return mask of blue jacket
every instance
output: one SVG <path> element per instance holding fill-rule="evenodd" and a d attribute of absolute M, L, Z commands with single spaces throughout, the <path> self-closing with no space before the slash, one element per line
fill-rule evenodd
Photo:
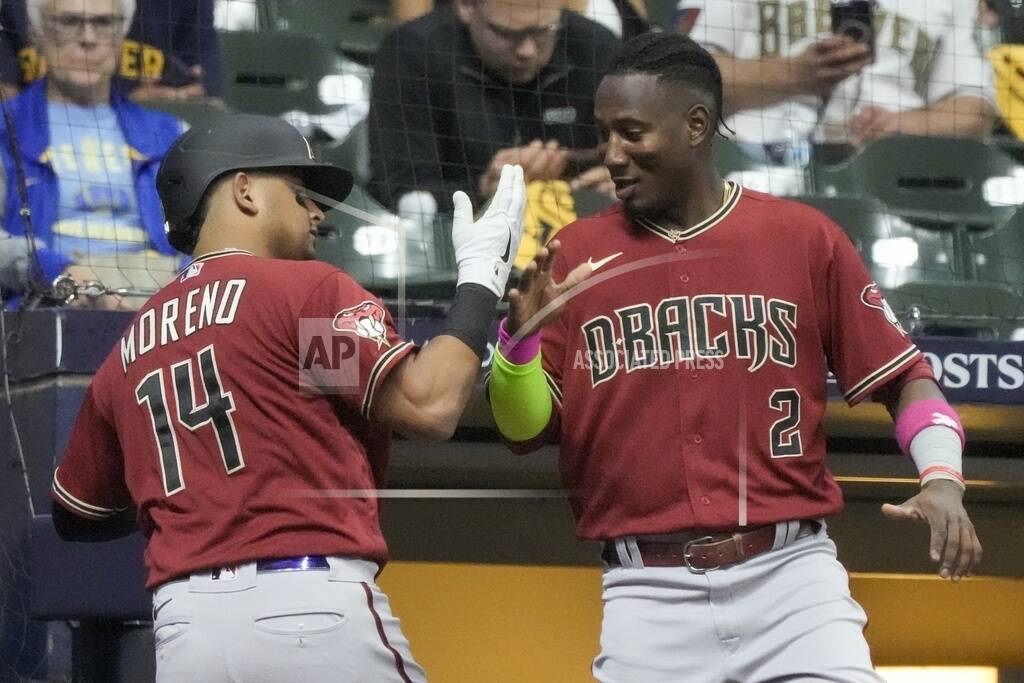
<path fill-rule="evenodd" d="M 162 208 L 156 188 L 156 177 L 159 165 L 171 144 L 182 133 L 182 124 L 174 116 L 144 108 L 123 97 L 116 88 L 112 88 L 111 103 L 126 141 L 131 149 L 133 178 L 140 217 L 150 239 L 150 247 L 159 252 L 170 255 L 178 254 L 166 240 Z M 7 104 L 14 127 L 25 174 L 29 205 L 35 237 L 50 246 L 53 226 L 58 217 L 59 184 L 57 175 L 49 161 L 51 154 L 50 147 L 46 79 L 41 79 L 27 87 Z M 20 202 L 16 169 L 6 120 L 0 117 L 0 154 L 6 175 L 6 190 L 2 227 L 14 235 L 25 235 L 25 225 L 20 215 Z M 71 262 L 68 258 L 47 246 L 38 250 L 39 260 L 47 283 L 61 273 Z"/>

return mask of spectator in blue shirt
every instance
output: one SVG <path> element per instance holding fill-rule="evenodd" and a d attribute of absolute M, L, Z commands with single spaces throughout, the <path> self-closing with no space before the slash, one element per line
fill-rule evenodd
<path fill-rule="evenodd" d="M 172 277 L 178 257 L 165 238 L 162 212 L 154 183 L 160 160 L 183 127 L 173 116 L 145 109 L 124 97 L 113 82 L 122 46 L 134 9 L 132 0 L 30 0 L 28 7 L 32 39 L 49 65 L 47 75 L 27 87 L 20 95 L 6 103 L 13 124 L 25 181 L 38 259 L 45 282 L 66 273 L 79 282 L 98 280 L 108 287 L 125 287 L 138 291 L 156 290 Z M 21 214 L 14 150 L 6 123 L 0 120 L 0 156 L 4 176 L 0 189 L 4 231 L 25 241 L 27 225 Z M 121 308 L 127 303 L 116 297 L 104 297 L 79 304 Z"/>

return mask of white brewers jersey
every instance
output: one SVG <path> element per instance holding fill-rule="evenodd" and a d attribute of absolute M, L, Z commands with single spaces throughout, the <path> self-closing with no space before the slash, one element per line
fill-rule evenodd
<path fill-rule="evenodd" d="M 810 137 L 822 141 L 845 141 L 848 137 L 847 121 L 867 105 L 874 105 L 897 111 L 918 109 L 954 94 L 974 95 L 993 101 L 991 67 L 980 53 L 972 36 L 977 12 L 976 0 L 878 0 L 875 11 L 876 60 L 862 72 L 841 82 L 826 103 L 816 96 L 803 96 L 760 110 L 746 110 L 727 120 L 741 142 L 758 143 L 793 142 Z M 691 25 L 690 36 L 703 45 L 739 59 L 759 59 L 782 56 L 797 56 L 814 42 L 831 34 L 830 0 L 679 0 L 678 7 Z"/>

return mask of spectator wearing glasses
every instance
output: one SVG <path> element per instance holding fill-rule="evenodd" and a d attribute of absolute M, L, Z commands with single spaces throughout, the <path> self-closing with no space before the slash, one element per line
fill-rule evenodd
<path fill-rule="evenodd" d="M 401 25 L 383 41 L 376 57 L 371 99 L 370 126 L 372 192 L 384 203 L 394 208 L 405 194 L 417 191 L 430 192 L 442 210 L 451 210 L 451 193 L 466 190 L 477 202 L 493 195 L 503 164 L 521 164 L 528 180 L 577 179 L 576 185 L 597 184 L 607 179 L 603 168 L 580 176 L 587 163 L 580 160 L 599 143 L 593 116 L 593 97 L 600 78 L 620 43 L 608 29 L 563 8 L 560 0 L 454 0 L 411 22 Z"/>
<path fill-rule="evenodd" d="M 130 25 L 122 45 L 116 78 L 121 89 L 137 101 L 166 100 L 201 100 L 219 104 L 222 93 L 219 41 L 213 22 L 213 0 L 136 0 L 137 9 L 126 15 Z M 47 66 L 30 34 L 29 5 L 36 12 L 47 3 L 30 0 L 4 0 L 0 9 L 0 88 L 9 96 L 14 96 L 20 88 L 45 75 Z"/>
<path fill-rule="evenodd" d="M 17 142 L 40 266 L 46 283 L 65 273 L 80 283 L 99 279 L 105 285 L 153 291 L 172 276 L 178 258 L 164 235 L 164 220 L 155 185 L 156 170 L 170 145 L 183 130 L 175 117 L 146 109 L 125 98 L 113 82 L 123 41 L 135 9 L 133 0 L 30 0 L 28 7 L 32 39 L 49 65 L 47 76 L 32 83 L 6 104 L 15 133 L 11 136 L 6 121 L 0 121 L 0 206 L 3 210 L 2 228 L 13 236 L 25 236 L 26 222 L 22 219 L 13 141 Z M 79 303 L 111 308 L 126 304 L 118 298 L 105 296 Z"/>

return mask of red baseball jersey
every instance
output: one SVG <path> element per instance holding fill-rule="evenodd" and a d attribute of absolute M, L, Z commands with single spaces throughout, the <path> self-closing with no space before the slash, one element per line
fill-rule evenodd
<path fill-rule="evenodd" d="M 146 555 L 150 587 L 199 569 L 231 565 L 256 559 L 318 554 L 351 556 L 385 562 L 387 551 L 379 526 L 378 499 L 368 492 L 383 484 L 390 442 L 390 431 L 368 420 L 376 390 L 396 364 L 415 347 L 400 338 L 381 303 L 341 271 L 325 263 L 272 260 L 233 250 L 200 257 L 144 305 L 94 377 L 53 480 L 53 498 L 75 514 L 100 519 L 135 505 L 139 526 L 149 539 Z"/>
<path fill-rule="evenodd" d="M 841 492 L 825 465 L 824 414 L 828 371 L 833 371 L 851 406 L 905 372 L 930 377 L 930 369 L 893 315 L 846 235 L 820 211 L 730 184 L 723 206 L 706 220 L 686 230 L 667 229 L 652 222 L 635 222 L 625 215 L 621 204 L 564 228 L 557 238 L 563 245 L 553 268 L 556 280 L 587 260 L 599 266 L 580 292 L 572 297 L 558 322 L 543 330 L 543 361 L 560 421 L 560 471 L 571 496 L 581 538 L 596 539 L 694 529 L 718 529 L 832 515 L 842 508 Z"/>

